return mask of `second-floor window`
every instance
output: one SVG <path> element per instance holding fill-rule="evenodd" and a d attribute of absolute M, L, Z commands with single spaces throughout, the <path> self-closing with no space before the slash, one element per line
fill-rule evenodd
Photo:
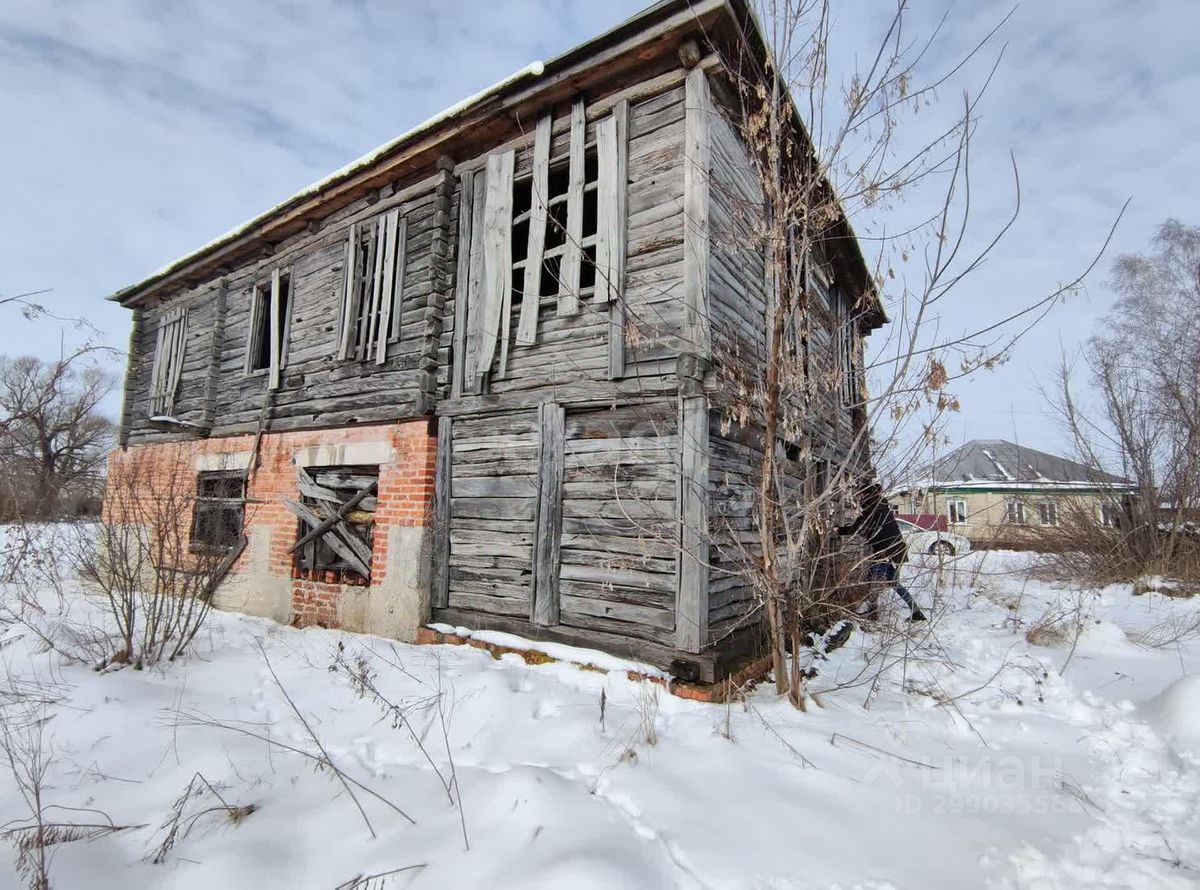
<path fill-rule="evenodd" d="M 838 289 L 834 288 L 830 294 L 830 302 L 835 308 L 835 340 L 837 355 L 837 366 L 843 405 L 850 407 L 859 404 L 861 400 L 861 370 L 859 363 L 857 344 L 857 320 L 848 300 Z"/>
<path fill-rule="evenodd" d="M 245 369 L 247 373 L 268 371 L 270 389 L 280 387 L 282 370 L 285 362 L 288 336 L 290 326 L 291 270 L 275 269 L 269 280 L 260 282 L 255 286 L 252 300 Z"/>
<path fill-rule="evenodd" d="M 367 222 L 351 225 L 346 252 L 338 354 L 339 359 L 383 364 L 387 360 L 388 345 L 400 339 L 400 313 L 405 274 L 407 227 L 398 207 Z"/>
<path fill-rule="evenodd" d="M 168 416 L 174 413 L 176 397 L 181 378 L 186 342 L 188 310 L 185 306 L 165 311 L 160 318 L 152 370 L 151 389 L 151 416 Z"/>

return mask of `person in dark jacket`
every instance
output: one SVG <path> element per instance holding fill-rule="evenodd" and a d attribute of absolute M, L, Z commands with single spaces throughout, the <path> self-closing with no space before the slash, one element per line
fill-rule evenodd
<path fill-rule="evenodd" d="M 871 553 L 872 562 L 868 568 L 867 577 L 870 582 L 886 582 L 909 607 L 911 621 L 925 621 L 926 617 L 917 605 L 910 593 L 897 580 L 899 568 L 906 559 L 907 549 L 892 510 L 883 497 L 881 486 L 877 483 L 869 483 L 860 490 L 861 513 L 852 523 L 837 528 L 840 535 L 860 534 L 866 541 Z"/>

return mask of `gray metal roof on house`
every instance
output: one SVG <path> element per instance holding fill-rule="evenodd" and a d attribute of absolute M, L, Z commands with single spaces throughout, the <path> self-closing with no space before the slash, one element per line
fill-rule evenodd
<path fill-rule="evenodd" d="M 966 485 L 1033 488 L 1044 486 L 1075 485 L 1124 486 L 1129 484 L 1127 480 L 1092 468 L 1072 460 L 999 439 L 976 439 L 945 455 L 924 470 L 915 474 L 921 486 L 942 485 Z"/>

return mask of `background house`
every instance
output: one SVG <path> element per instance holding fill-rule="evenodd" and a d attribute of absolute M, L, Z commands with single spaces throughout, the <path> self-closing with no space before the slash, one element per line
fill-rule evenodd
<path fill-rule="evenodd" d="M 1119 524 L 1133 487 L 1128 481 L 1068 459 L 1003 440 L 974 439 L 913 474 L 911 479 L 893 489 L 891 501 L 899 512 L 945 516 L 949 530 L 967 537 L 975 547 L 1025 547 L 1053 543 L 1053 536 L 1068 523 L 1088 519 L 1106 527 Z"/>

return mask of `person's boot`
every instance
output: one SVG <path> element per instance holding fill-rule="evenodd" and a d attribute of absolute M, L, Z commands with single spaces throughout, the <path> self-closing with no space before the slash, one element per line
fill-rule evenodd
<path fill-rule="evenodd" d="M 918 608 L 914 608 L 910 616 L 910 622 L 923 622 L 927 620 L 925 614 Z"/>

